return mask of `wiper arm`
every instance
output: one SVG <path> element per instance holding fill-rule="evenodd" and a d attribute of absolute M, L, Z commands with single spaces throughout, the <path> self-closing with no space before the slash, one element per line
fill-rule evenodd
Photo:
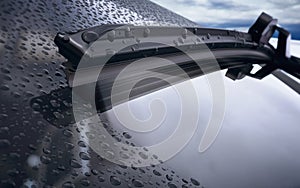
<path fill-rule="evenodd" d="M 72 33 L 66 34 L 58 33 L 55 38 L 55 42 L 59 49 L 59 53 L 69 60 L 65 64 L 70 86 L 74 87 L 83 84 L 87 84 L 92 81 L 88 78 L 88 72 L 93 70 L 97 65 L 97 61 L 89 61 L 84 67 L 87 72 L 85 77 L 75 85 L 73 84 L 74 73 L 80 69 L 79 64 L 81 60 L 84 56 L 88 56 L 91 46 L 97 46 L 97 40 L 104 39 L 108 41 L 125 40 L 132 37 L 130 32 L 143 33 L 144 37 L 155 37 L 155 41 L 162 40 L 162 44 L 147 42 L 130 45 L 116 53 L 112 50 L 107 50 L 106 52 L 113 55 L 106 64 L 99 77 L 101 81 L 98 85 L 101 92 L 101 97 L 106 110 L 110 108 L 110 102 L 111 90 L 114 80 L 123 69 L 134 60 L 140 59 L 146 57 L 157 57 L 169 59 L 185 71 L 190 78 L 200 76 L 206 73 L 213 72 L 222 69 L 228 69 L 226 76 L 234 80 L 249 76 L 259 79 L 261 79 L 270 74 L 277 69 L 283 70 L 297 78 L 300 79 L 300 59 L 290 55 L 289 51 L 290 33 L 277 25 L 277 20 L 263 12 L 257 20 L 249 30 L 248 33 L 228 30 L 201 28 L 156 27 L 142 26 L 131 26 L 126 25 L 125 29 L 120 26 L 124 25 L 103 25 Z M 135 88 L 132 93 L 136 97 L 169 86 L 164 81 L 152 79 L 144 82 Z M 180 74 L 174 66 L 169 65 L 150 70 L 154 72 L 160 72 L 171 75 Z M 207 46 L 210 51 L 216 59 L 218 63 L 218 67 L 209 63 L 210 59 L 203 55 L 203 45 Z M 201 64 L 201 69 L 197 64 L 178 49 L 177 46 L 181 48 L 190 50 Z M 279 34 L 277 49 L 269 44 L 269 40 L 277 29 Z M 97 47 L 95 47 L 92 59 L 99 59 L 108 55 L 97 51 Z M 198 38 L 194 41 L 184 41 L 185 35 L 190 32 Z M 254 74 L 250 74 L 254 64 L 258 64 L 263 67 Z M 135 79 L 141 75 L 137 74 L 128 75 L 128 80 Z M 296 85 L 295 90 L 300 94 L 300 88 Z M 177 37 L 179 31 L 182 33 L 180 38 Z M 175 82 L 185 81 L 184 80 L 175 80 Z M 148 33 L 156 30 L 156 33 Z M 179 40 L 174 41 L 175 36 Z M 126 78 L 123 83 L 126 84 Z M 283 82 L 287 82 L 286 78 Z"/>

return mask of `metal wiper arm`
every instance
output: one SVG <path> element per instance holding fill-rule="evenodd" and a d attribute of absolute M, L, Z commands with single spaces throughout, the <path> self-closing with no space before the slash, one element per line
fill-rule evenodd
<path fill-rule="evenodd" d="M 146 57 L 159 57 L 168 59 L 172 61 L 181 68 L 192 78 L 221 69 L 228 69 L 226 76 L 234 80 L 242 79 L 245 75 L 260 79 L 270 74 L 277 69 L 283 70 L 297 78 L 300 79 L 300 59 L 289 55 L 289 49 L 290 33 L 284 29 L 277 26 L 277 20 L 263 12 L 257 20 L 249 30 L 248 33 L 228 30 L 203 28 L 154 27 L 144 26 L 127 26 L 122 28 L 123 25 L 102 25 L 72 33 L 66 34 L 58 33 L 55 38 L 55 42 L 59 49 L 59 53 L 69 60 L 65 64 L 70 86 L 76 86 L 72 83 L 75 70 L 81 69 L 78 66 L 83 56 L 87 56 L 91 46 L 97 45 L 97 41 L 101 38 L 108 41 L 121 40 L 131 35 L 128 31 L 132 30 L 148 35 L 147 31 L 160 31 L 147 37 L 156 37 L 155 41 L 164 40 L 161 44 L 148 42 L 146 43 L 138 43 L 127 47 L 114 54 L 109 60 L 102 71 L 100 76 L 101 82 L 98 86 L 101 93 L 101 99 L 104 106 L 102 110 L 106 110 L 111 107 L 110 100 L 112 87 L 115 79 L 124 68 L 134 60 L 140 59 Z M 169 85 L 162 80 L 157 80 L 153 79 L 145 82 L 132 90 L 133 98 L 149 93 Z M 201 50 L 204 44 L 218 61 L 219 67 L 209 63 L 209 59 L 204 58 L 200 55 L 198 61 L 202 64 L 201 69 L 194 61 L 189 58 L 177 48 L 178 45 L 182 49 L 192 49 L 191 53 L 201 54 Z M 189 32 L 196 36 L 199 41 L 194 42 L 176 41 L 171 40 L 175 36 L 183 30 L 182 38 Z M 153 71 L 162 72 L 166 74 L 178 74 L 173 66 L 163 66 Z M 269 40 L 273 35 L 276 29 L 279 33 L 277 49 L 269 44 Z M 89 61 L 84 67 L 92 71 L 93 67 L 97 66 L 97 61 Z M 254 74 L 250 74 L 254 64 L 258 64 L 263 67 Z M 97 53 L 97 48 L 93 49 L 98 59 L 108 55 L 101 52 Z M 128 75 L 128 80 L 135 79 L 140 75 L 136 74 Z M 299 84 L 293 84 L 293 89 L 300 93 Z M 88 78 L 82 78 L 82 84 L 90 83 Z M 165 45 L 166 41 L 170 45 Z M 285 77 L 284 82 L 288 81 Z M 124 85 L 127 79 L 124 79 Z"/>

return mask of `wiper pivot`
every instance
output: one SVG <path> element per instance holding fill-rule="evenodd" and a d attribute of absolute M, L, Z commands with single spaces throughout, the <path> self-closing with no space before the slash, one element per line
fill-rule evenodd
<path fill-rule="evenodd" d="M 277 30 L 279 34 L 277 45 L 277 49 L 275 49 L 275 53 L 272 62 L 268 64 L 262 65 L 262 68 L 254 74 L 251 73 L 252 69 L 248 64 L 243 67 L 235 68 L 231 68 L 227 70 L 226 76 L 234 80 L 244 78 L 246 75 L 254 78 L 261 79 L 270 74 L 277 69 L 281 69 L 294 76 L 300 79 L 300 59 L 290 55 L 290 48 L 291 34 L 286 29 L 282 28 L 277 25 L 277 19 L 272 18 L 272 17 L 265 13 L 262 13 L 253 25 L 249 29 L 248 33 L 252 35 L 253 39 L 259 46 L 263 46 L 268 44 L 270 39 Z"/>

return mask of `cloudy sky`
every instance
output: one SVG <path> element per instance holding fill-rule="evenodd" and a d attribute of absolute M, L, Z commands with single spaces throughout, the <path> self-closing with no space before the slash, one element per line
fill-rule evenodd
<path fill-rule="evenodd" d="M 246 1 L 236 0 L 151 0 L 154 2 L 195 22 L 196 22 L 203 26 L 210 27 L 232 28 L 246 30 L 255 20 L 262 11 L 266 12 L 274 17 L 279 19 L 279 24 L 283 26 L 292 32 L 292 38 L 296 39 L 300 39 L 300 0 L 267 0 L 263 1 L 259 0 Z"/>

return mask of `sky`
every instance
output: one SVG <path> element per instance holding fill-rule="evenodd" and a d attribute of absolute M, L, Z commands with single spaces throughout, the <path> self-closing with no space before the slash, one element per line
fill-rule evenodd
<path fill-rule="evenodd" d="M 246 1 L 236 0 L 150 0 L 166 8 L 191 20 L 205 27 L 213 27 L 235 29 L 246 31 L 249 27 L 263 11 L 279 20 L 279 24 L 290 31 L 292 34 L 292 38 L 300 40 L 300 0 L 267 0 L 263 1 L 259 0 Z"/>

